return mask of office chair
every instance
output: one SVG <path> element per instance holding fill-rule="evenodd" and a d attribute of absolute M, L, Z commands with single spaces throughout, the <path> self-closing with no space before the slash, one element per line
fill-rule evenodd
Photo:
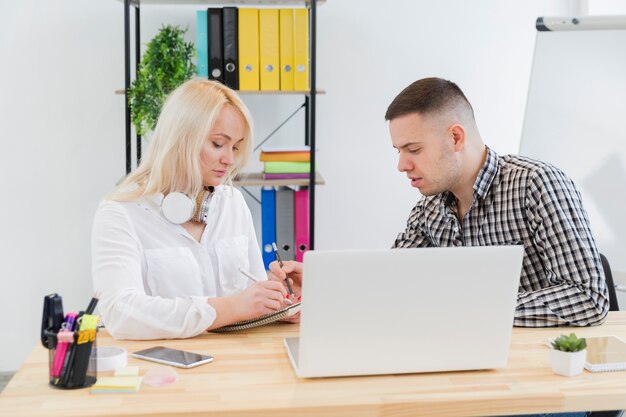
<path fill-rule="evenodd" d="M 614 283 L 610 266 L 608 261 L 606 257 L 602 254 L 600 254 L 603 270 L 604 270 L 606 283 L 608 288 L 610 305 L 610 311 L 619 311 L 618 301 L 616 294 L 616 288 Z"/>
<path fill-rule="evenodd" d="M 606 284 L 608 288 L 610 305 L 610 311 L 619 311 L 618 303 L 616 295 L 616 291 L 609 263 L 606 257 L 602 254 L 600 254 L 602 264 L 605 275 Z M 591 412 L 588 417 L 621 417 L 625 411 L 622 410 L 615 410 L 611 411 L 603 411 Z"/>

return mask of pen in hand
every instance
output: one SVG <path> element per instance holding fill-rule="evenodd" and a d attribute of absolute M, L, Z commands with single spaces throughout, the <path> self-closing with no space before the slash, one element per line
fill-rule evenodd
<path fill-rule="evenodd" d="M 275 242 L 273 242 L 272 245 L 278 262 L 281 269 L 284 267 L 282 260 L 279 254 L 277 246 Z M 295 299 L 295 295 L 291 286 L 288 275 L 287 275 L 285 280 L 288 288 L 289 294 L 289 295 L 294 297 Z"/>

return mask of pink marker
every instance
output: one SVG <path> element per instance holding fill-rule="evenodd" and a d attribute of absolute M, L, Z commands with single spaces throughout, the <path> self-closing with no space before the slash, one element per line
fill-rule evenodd
<path fill-rule="evenodd" d="M 57 345 L 53 359 L 52 370 L 52 377 L 58 378 L 60 375 L 62 367 L 69 345 L 74 342 L 74 334 L 73 329 L 77 315 L 76 313 L 71 312 L 66 314 L 65 320 L 62 325 L 62 329 L 57 334 Z"/>

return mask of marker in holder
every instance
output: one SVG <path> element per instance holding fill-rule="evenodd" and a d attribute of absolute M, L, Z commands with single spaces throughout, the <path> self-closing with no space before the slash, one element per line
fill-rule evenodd
<path fill-rule="evenodd" d="M 49 382 L 52 386 L 63 389 L 72 389 L 88 387 L 94 384 L 97 379 L 97 368 L 96 347 L 98 316 L 80 312 L 80 314 L 72 313 L 67 314 L 60 328 L 50 327 L 42 329 L 42 338 L 46 340 L 44 344 L 49 350 Z M 44 314 L 43 323 L 47 323 L 46 312 L 44 307 Z"/>

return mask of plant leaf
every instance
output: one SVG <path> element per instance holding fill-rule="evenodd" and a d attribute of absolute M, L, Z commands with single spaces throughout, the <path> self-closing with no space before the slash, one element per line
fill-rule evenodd
<path fill-rule="evenodd" d="M 131 110 L 131 119 L 139 135 L 143 135 L 147 132 L 154 129 L 162 106 L 167 95 L 181 84 L 195 75 L 196 68 L 192 60 L 195 54 L 195 48 L 193 43 L 185 42 L 184 37 L 188 29 L 177 26 L 165 25 L 160 30 L 158 34 L 149 42 L 139 65 L 138 76 L 132 83 L 128 93 L 128 99 Z"/>

